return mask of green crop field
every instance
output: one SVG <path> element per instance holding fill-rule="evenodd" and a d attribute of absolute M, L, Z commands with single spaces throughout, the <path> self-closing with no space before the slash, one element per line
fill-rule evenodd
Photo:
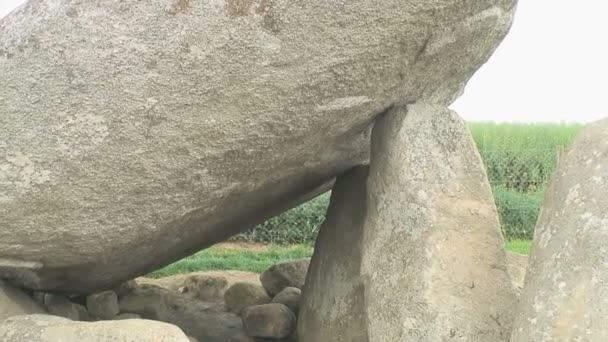
<path fill-rule="evenodd" d="M 505 124 L 483 123 L 472 123 L 470 127 L 473 136 L 487 169 L 489 178 L 491 183 L 522 192 L 539 190 L 545 184 L 553 172 L 556 161 L 562 151 L 566 148 L 581 129 L 581 125 L 537 124 Z"/>

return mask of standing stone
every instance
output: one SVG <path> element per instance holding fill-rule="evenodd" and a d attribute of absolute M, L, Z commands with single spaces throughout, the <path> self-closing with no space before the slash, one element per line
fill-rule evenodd
<path fill-rule="evenodd" d="M 600 342 L 608 341 L 608 118 L 588 126 L 575 141 L 571 149 L 560 162 L 545 196 L 541 212 L 535 232 L 533 248 L 513 330 L 512 342 L 563 341 Z"/>
<path fill-rule="evenodd" d="M 13 316 L 32 314 L 39 314 L 46 313 L 43 307 L 36 302 L 22 291 L 10 285 L 0 281 L 0 321 Z"/>
<path fill-rule="evenodd" d="M 300 342 L 330 341 L 335 342 L 451 341 L 482 342 L 508 341 L 515 298 L 505 264 L 504 244 L 492 195 L 482 162 L 466 126 L 456 114 L 440 106 L 423 105 L 394 108 L 377 121 L 372 136 L 372 154 L 369 169 L 359 167 L 337 180 L 326 220 L 321 229 L 304 292 L 298 330 Z"/>
<path fill-rule="evenodd" d="M 94 294 L 88 296 L 86 300 L 86 305 L 89 312 L 93 317 L 104 319 L 111 319 L 115 317 L 120 311 L 117 294 L 113 291 L 109 290 Z"/>

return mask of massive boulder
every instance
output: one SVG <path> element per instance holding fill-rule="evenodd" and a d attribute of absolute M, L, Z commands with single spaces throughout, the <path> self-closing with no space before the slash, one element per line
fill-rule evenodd
<path fill-rule="evenodd" d="M 536 227 L 533 247 L 513 331 L 513 342 L 559 341 L 608 341 L 608 144 L 608 119 L 592 124 L 581 133 L 570 150 L 560 162 L 545 196 L 540 216 Z"/>
<path fill-rule="evenodd" d="M 61 317 L 45 315 L 28 315 L 12 317 L 0 323 L 0 341 L 7 342 L 131 342 L 135 341 L 142 342 L 190 342 L 185 334 L 178 328 L 172 325 L 160 322 L 135 319 L 118 321 L 82 322 L 75 322 Z"/>
<path fill-rule="evenodd" d="M 0 276 L 28 288 L 76 293 L 85 293 L 103 289 L 153 270 L 220 241 L 308 199 L 320 187 L 344 171 L 367 160 L 370 125 L 378 114 L 394 105 L 420 101 L 447 105 L 456 98 L 476 69 L 486 61 L 510 28 L 516 0 L 354 0 L 350 1 L 236 0 L 193 1 L 189 0 L 105 1 L 35 0 L 0 21 Z"/>
<path fill-rule="evenodd" d="M 516 303 L 515 294 L 507 271 L 505 251 L 496 209 L 483 164 L 466 126 L 456 114 L 440 106 L 424 105 L 411 105 L 390 110 L 378 120 L 372 135 L 372 153 L 370 166 L 356 169 L 336 181 L 327 218 L 322 226 L 306 281 L 299 317 L 298 336 L 300 342 L 423 341 L 427 342 L 456 341 L 470 342 L 509 341 L 513 307 Z"/>

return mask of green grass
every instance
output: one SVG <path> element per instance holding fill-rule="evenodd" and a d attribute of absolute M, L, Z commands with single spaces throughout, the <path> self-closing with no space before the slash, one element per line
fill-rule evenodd
<path fill-rule="evenodd" d="M 148 276 L 155 278 L 163 277 L 172 275 L 203 271 L 220 270 L 237 270 L 261 273 L 269 267 L 274 264 L 285 261 L 295 260 L 312 256 L 313 248 L 307 245 L 278 246 L 274 245 L 253 250 L 249 249 L 242 249 L 215 247 L 207 249 L 150 274 Z M 507 243 L 507 250 L 523 254 L 528 254 L 531 246 L 531 241 L 525 240 L 514 240 Z"/>
<path fill-rule="evenodd" d="M 534 124 L 500 123 L 475 122 L 469 124 L 473 137 L 479 149 L 489 151 L 520 150 L 552 150 L 558 146 L 568 146 L 583 127 L 583 125 L 577 124 Z"/>
<path fill-rule="evenodd" d="M 504 236 L 509 240 L 515 240 L 519 239 L 530 240 L 533 238 L 533 233 L 540 210 L 544 188 L 540 188 L 535 191 L 522 192 L 508 188 L 502 185 L 497 186 L 493 186 L 493 193 L 495 200 Z"/>
<path fill-rule="evenodd" d="M 151 274 L 148 276 L 157 278 L 175 274 L 180 274 L 200 271 L 223 270 L 237 270 L 261 273 L 272 265 L 283 261 L 296 260 L 312 256 L 312 247 L 306 245 L 278 246 L 273 245 L 266 248 L 252 249 L 242 249 L 215 247 L 207 249 L 181 260 Z"/>
<path fill-rule="evenodd" d="M 529 255 L 532 245 L 532 241 L 530 240 L 510 240 L 512 241 L 507 241 L 507 247 L 506 245 L 507 250 L 513 252 L 521 254 Z"/>
<path fill-rule="evenodd" d="M 485 123 L 470 123 L 470 129 L 487 169 L 490 182 L 494 185 L 522 192 L 537 191 L 543 187 L 553 173 L 557 159 L 564 149 L 568 147 L 579 132 L 583 126 L 571 124 L 567 125 L 561 124 L 507 124 Z"/>

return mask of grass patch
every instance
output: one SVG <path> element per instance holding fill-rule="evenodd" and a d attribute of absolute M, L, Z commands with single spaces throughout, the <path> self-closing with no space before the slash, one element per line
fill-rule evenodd
<path fill-rule="evenodd" d="M 313 248 L 307 245 L 300 245 L 280 246 L 276 245 L 264 246 L 251 249 L 246 247 L 242 248 L 228 248 L 220 246 L 218 247 L 213 247 L 200 252 L 192 256 L 188 257 L 150 274 L 148 276 L 154 278 L 158 278 L 177 274 L 181 274 L 204 271 L 219 270 L 236 270 L 260 273 L 264 271 L 272 265 L 281 262 L 300 259 L 312 256 Z M 507 250 L 522 254 L 529 254 L 531 246 L 531 241 L 527 240 L 513 240 L 507 242 Z"/>
<path fill-rule="evenodd" d="M 477 122 L 468 124 L 479 150 L 492 151 L 517 150 L 552 150 L 559 146 L 568 146 L 585 125 L 578 124 L 557 124 L 553 123 L 541 124 Z"/>
<path fill-rule="evenodd" d="M 532 245 L 532 241 L 530 240 L 510 240 L 512 241 L 507 241 L 507 247 L 506 245 L 507 250 L 513 252 L 526 255 L 529 255 L 531 250 Z"/>
<path fill-rule="evenodd" d="M 272 245 L 270 246 L 252 249 L 245 248 L 241 249 L 237 248 L 213 247 L 209 248 L 152 273 L 147 276 L 157 278 L 172 275 L 203 271 L 220 270 L 237 270 L 261 273 L 272 265 L 280 262 L 300 259 L 312 256 L 313 248 L 306 245 L 278 246 Z"/>

